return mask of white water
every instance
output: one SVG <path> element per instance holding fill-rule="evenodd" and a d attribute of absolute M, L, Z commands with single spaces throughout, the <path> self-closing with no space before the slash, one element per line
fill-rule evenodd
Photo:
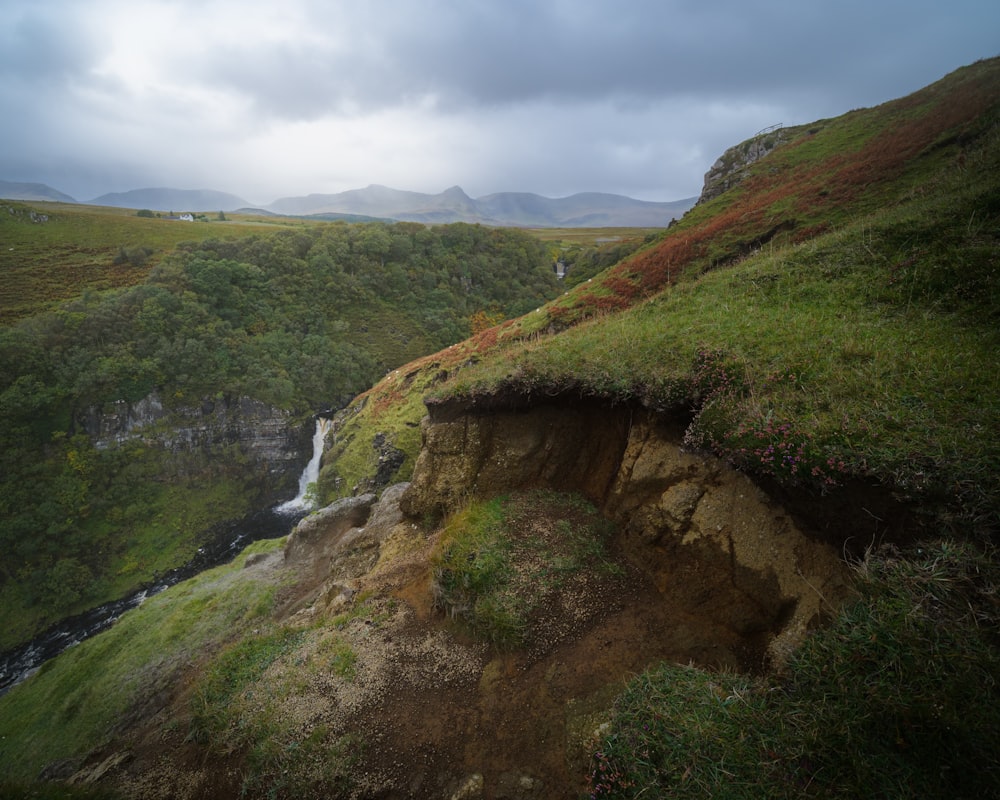
<path fill-rule="evenodd" d="M 232 558 L 250 542 L 260 538 L 274 538 L 287 534 L 291 517 L 311 511 L 314 504 L 305 498 L 310 484 L 317 480 L 326 436 L 332 425 L 329 419 L 317 418 L 312 458 L 300 478 L 298 496 L 266 512 L 259 512 L 245 519 L 215 546 L 201 548 L 193 561 L 162 576 L 157 582 L 128 596 L 62 621 L 19 648 L 0 654 L 0 696 L 36 672 L 44 662 L 76 644 L 109 627 L 126 611 L 139 605 L 147 598 L 204 569 Z"/>
<path fill-rule="evenodd" d="M 306 496 L 310 485 L 316 482 L 319 474 L 320 464 L 324 449 L 326 433 L 330 430 L 332 420 L 317 416 L 316 427 L 313 438 L 313 452 L 310 460 L 299 479 L 299 487 L 297 496 L 291 500 L 281 504 L 274 509 L 278 514 L 293 514 L 313 509 L 313 501 Z"/>

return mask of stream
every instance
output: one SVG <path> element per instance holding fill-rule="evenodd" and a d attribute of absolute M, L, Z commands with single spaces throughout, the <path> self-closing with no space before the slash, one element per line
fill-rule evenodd
<path fill-rule="evenodd" d="M 330 421 L 318 416 L 313 441 L 313 454 L 300 479 L 298 495 L 291 500 L 274 507 L 258 511 L 234 523 L 226 523 L 218 525 L 209 542 L 199 548 L 195 556 L 187 563 L 155 578 L 152 582 L 124 597 L 59 621 L 27 643 L 0 654 L 0 696 L 35 673 L 45 662 L 77 644 L 109 628 L 127 611 L 137 607 L 146 599 L 205 570 L 231 561 L 250 543 L 263 539 L 279 538 L 289 533 L 296 523 L 308 513 L 312 506 L 307 495 L 310 484 L 316 480 L 325 440 Z"/>

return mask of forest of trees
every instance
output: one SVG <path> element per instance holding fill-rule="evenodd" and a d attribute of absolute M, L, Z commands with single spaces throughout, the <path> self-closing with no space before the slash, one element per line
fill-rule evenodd
<path fill-rule="evenodd" d="M 57 311 L 32 317 L 0 330 L 0 580 L 0 598 L 7 614 L 13 607 L 34 610 L 10 630 L 35 627 L 65 612 L 103 599 L 126 581 L 145 577 L 128 550 L 128 532 L 151 527 L 172 479 L 165 456 L 135 442 L 98 450 L 77 424 L 85 410 L 119 400 L 137 401 L 155 390 L 167 405 L 197 404 L 203 397 L 248 396 L 298 414 L 345 403 L 390 368 L 465 338 L 477 313 L 509 318 L 539 306 L 558 292 L 545 244 L 522 232 L 460 223 L 430 228 L 414 223 L 333 223 L 222 242 L 212 240 L 181 246 L 159 262 L 142 285 L 106 293 L 87 293 Z M 20 636 L 9 633 L 0 640 L 1 649 Z"/>

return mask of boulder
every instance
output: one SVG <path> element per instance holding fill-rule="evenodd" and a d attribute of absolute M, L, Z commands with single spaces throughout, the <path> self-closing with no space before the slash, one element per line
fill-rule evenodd
<path fill-rule="evenodd" d="M 342 499 L 306 517 L 297 524 L 285 545 L 284 554 L 286 563 L 310 568 L 318 577 L 327 574 L 332 559 L 342 547 L 342 541 L 348 534 L 366 523 L 376 499 L 374 494 L 366 494 Z"/>

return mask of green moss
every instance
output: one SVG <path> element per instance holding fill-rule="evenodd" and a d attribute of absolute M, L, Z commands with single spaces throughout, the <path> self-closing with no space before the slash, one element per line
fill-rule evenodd
<path fill-rule="evenodd" d="M 474 632 L 504 650 L 529 645 L 533 635 L 533 617 L 575 576 L 589 570 L 605 576 L 617 573 L 618 568 L 604 557 L 610 526 L 585 499 L 577 495 L 535 490 L 485 501 L 473 501 L 448 519 L 432 556 L 434 602 L 451 616 L 468 622 Z"/>
<path fill-rule="evenodd" d="M 381 433 L 389 444 L 402 452 L 404 457 L 401 467 L 391 479 L 395 482 L 409 480 L 421 446 L 420 421 L 426 413 L 423 398 L 430 387 L 441 381 L 442 372 L 437 361 L 425 359 L 418 365 L 411 364 L 404 370 L 395 370 L 376 387 L 338 416 L 338 427 L 331 446 L 326 453 L 318 482 L 318 488 L 321 504 L 365 490 L 378 468 L 378 452 L 372 444 Z"/>
<path fill-rule="evenodd" d="M 256 683 L 270 665 L 299 645 L 305 636 L 303 631 L 283 628 L 266 634 L 248 636 L 227 647 L 212 660 L 201 676 L 192 699 L 192 738 L 204 744 L 212 742 L 227 748 L 238 748 L 241 743 L 232 741 L 227 735 L 237 713 L 238 701 L 248 694 L 252 684 Z"/>

